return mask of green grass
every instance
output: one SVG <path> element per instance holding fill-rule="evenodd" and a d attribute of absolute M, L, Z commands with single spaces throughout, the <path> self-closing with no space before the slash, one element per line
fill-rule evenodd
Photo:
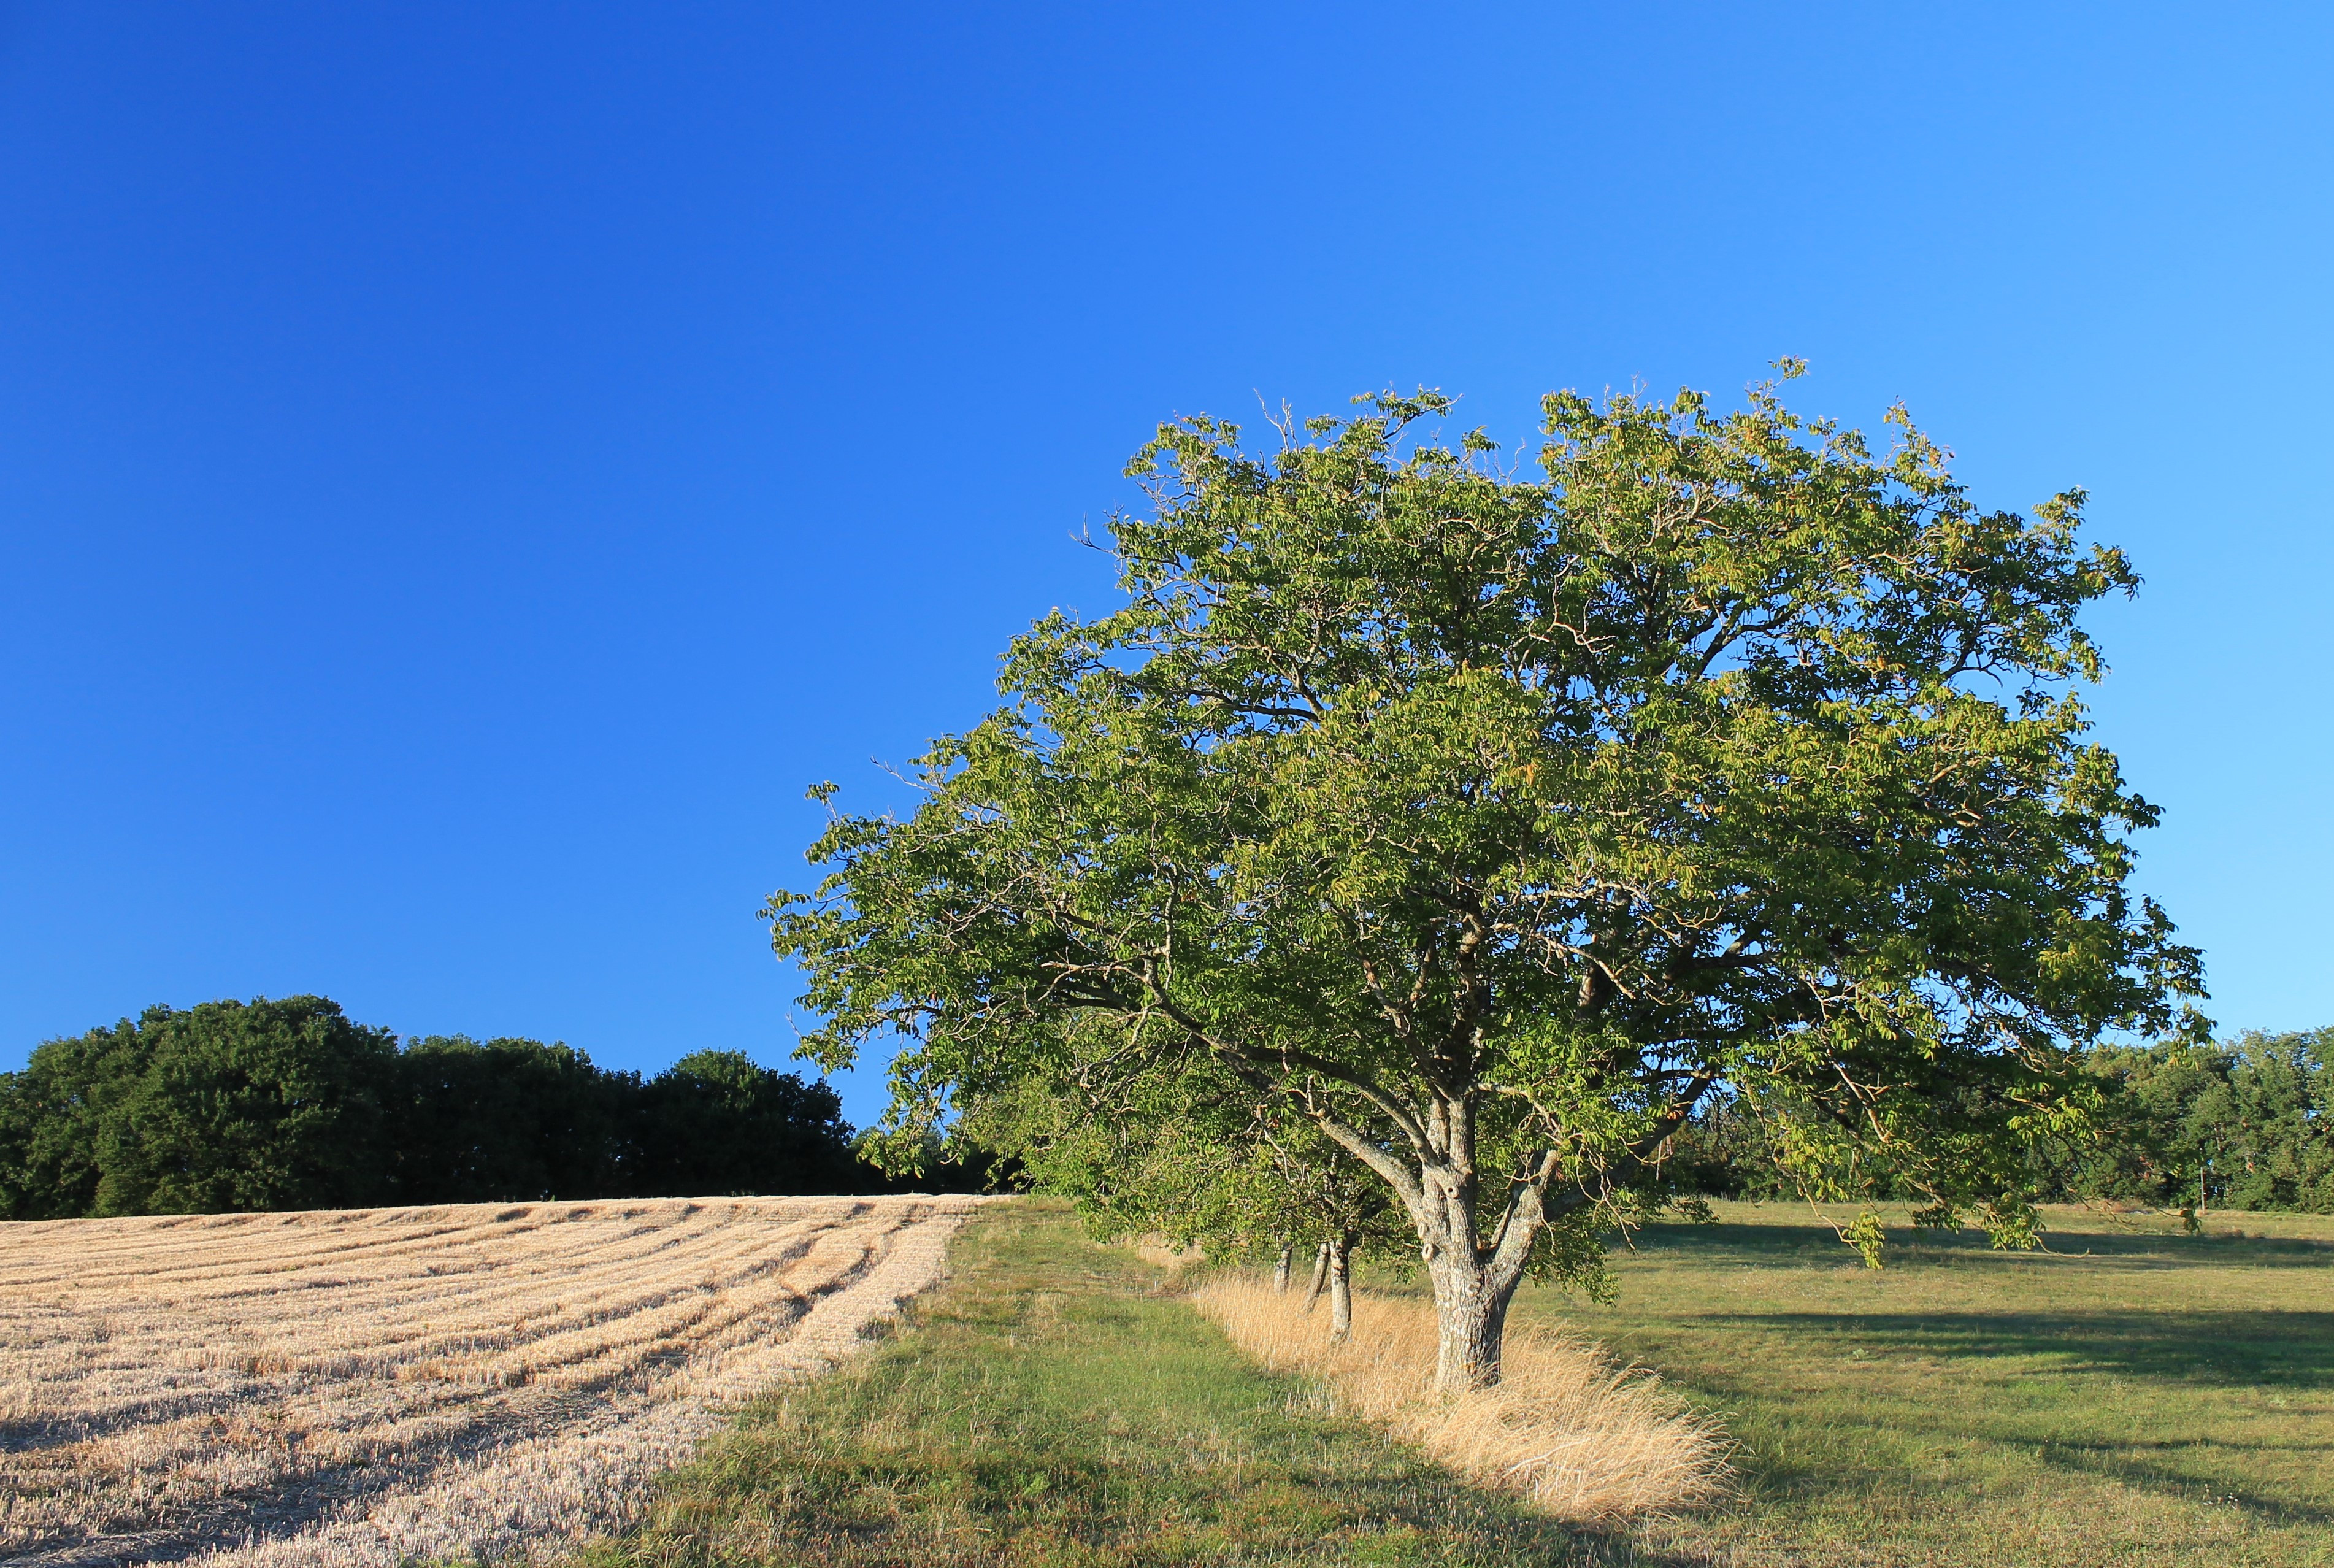
<path fill-rule="evenodd" d="M 951 1248 L 950 1283 L 916 1305 L 902 1332 L 837 1372 L 757 1405 L 696 1465 L 670 1477 L 642 1531 L 584 1554 L 593 1568 L 656 1564 L 1009 1564 L 1016 1568 L 1111 1568 L 1182 1563 L 1582 1564 L 1638 1562 L 1628 1547 L 1576 1536 L 1504 1501 L 1480 1494 L 1369 1430 L 1327 1417 L 1305 1386 L 1259 1374 L 1186 1304 L 1165 1292 L 1163 1273 L 1123 1251 L 1087 1244 L 1062 1208 L 1025 1201 L 989 1210 Z"/>
<path fill-rule="evenodd" d="M 672 1476 L 641 1532 L 584 1554 L 592 1566 L 734 1563 L 1096 1568 L 1177 1563 L 1639 1564 L 1831 1568 L 1853 1565 L 2334 1564 L 2334 1219 L 2216 1215 L 2208 1235 L 2187 1238 L 2165 1221 L 2054 1212 L 2048 1254 L 1995 1254 L 1973 1235 L 1944 1239 L 1893 1227 L 1889 1267 L 1869 1273 L 1800 1206 L 1721 1205 L 1720 1226 L 1651 1226 L 1619 1260 L 1620 1302 L 1605 1308 L 1528 1291 L 1517 1321 L 1557 1324 L 1605 1341 L 1720 1414 L 1741 1445 L 1742 1496 L 1731 1505 L 1617 1539 L 1576 1534 L 1464 1486 L 1368 1431 L 1330 1418 L 1306 1387 L 1258 1374 L 1131 1253 L 1086 1244 L 1060 1208 L 1034 1201 L 991 1209 L 956 1245 L 950 1284 L 921 1302 L 902 1331 L 841 1371 L 757 1406 L 700 1463 Z"/>
<path fill-rule="evenodd" d="M 2176 1222 L 2055 1209 L 2046 1253 L 1994 1253 L 1973 1234 L 1944 1238 L 1893 1226 L 1887 1267 L 1868 1272 L 1801 1205 L 1721 1205 L 1719 1226 L 1651 1226 L 1619 1262 L 1620 1300 L 1605 1309 L 1544 1293 L 1527 1296 L 1518 1321 L 1563 1324 L 1655 1369 L 1722 1417 L 1740 1443 L 1746 1501 L 1644 1538 L 1688 1562 L 1810 1564 L 2334 1564 L 2334 1218 L 2216 1215 L 2202 1237 L 2181 1235 Z"/>

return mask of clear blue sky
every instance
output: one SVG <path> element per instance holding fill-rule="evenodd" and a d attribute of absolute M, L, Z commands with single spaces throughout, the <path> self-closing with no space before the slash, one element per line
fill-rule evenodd
<path fill-rule="evenodd" d="M 1468 420 L 1519 440 L 1551 386 L 1738 389 L 1782 353 L 1814 362 L 1793 401 L 1869 426 L 1898 397 L 1956 450 L 1982 503 L 2022 508 L 2070 483 L 2093 490 L 2095 533 L 2132 551 L 2148 585 L 2094 619 L 2116 671 L 2097 699 L 2100 731 L 2166 816 L 2139 874 L 2209 955 L 2216 1018 L 2231 1027 L 2331 1023 L 2328 483 L 2333 12 L 2316 6 L 809 7 L 435 5 L 14 5 L 0 22 L 0 1069 L 44 1039 L 164 1002 L 315 991 L 398 1031 L 564 1037 L 604 1063 L 653 1069 L 701 1046 L 786 1059 L 792 989 L 754 915 L 773 886 L 801 883 L 817 779 L 872 805 L 895 789 L 874 766 L 977 718 L 1005 640 L 1050 605 L 1102 606 L 1107 578 L 1070 536 L 1126 498 L 1119 467 L 1160 416 L 1284 399 L 1312 411 L 1389 382 L 1461 392 Z"/>

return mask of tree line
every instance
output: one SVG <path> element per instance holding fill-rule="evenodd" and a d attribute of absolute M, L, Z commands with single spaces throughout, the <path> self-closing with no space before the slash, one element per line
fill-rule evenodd
<path fill-rule="evenodd" d="M 0 1076 L 0 1218 L 25 1220 L 137 1214 L 277 1210 L 402 1204 L 885 1191 L 889 1178 L 857 1160 L 836 1093 L 825 1083 L 762 1068 L 738 1051 L 699 1050 L 652 1076 L 597 1067 L 583 1050 L 526 1039 L 433 1036 L 401 1040 L 390 1030 L 359 1024 L 323 996 L 150 1007 L 138 1018 L 39 1045 L 23 1070 Z"/>
<path fill-rule="evenodd" d="M 2249 1032 L 2233 1041 L 2202 1044 L 2175 1041 L 2098 1047 L 2086 1055 L 2100 1092 L 2082 1137 L 2046 1136 L 2032 1140 L 2027 1151 L 2033 1192 L 2044 1199 L 2127 1201 L 2190 1212 L 2217 1208 L 2334 1213 L 2334 1028 L 2283 1033 Z M 1713 1196 L 1789 1196 L 1796 1191 L 1777 1139 L 1750 1107 L 1731 1099 L 1708 1108 L 1676 1138 L 1672 1179 L 1684 1189 Z M 1889 1173 L 1880 1169 L 1861 1186 L 1862 1195 L 1900 1198 L 1916 1195 Z"/>

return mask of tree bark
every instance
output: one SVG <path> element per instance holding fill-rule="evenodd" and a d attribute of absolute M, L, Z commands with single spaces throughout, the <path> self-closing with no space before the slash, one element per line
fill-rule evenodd
<path fill-rule="evenodd" d="M 1350 1337 L 1352 1326 L 1352 1302 L 1350 1271 L 1352 1238 L 1342 1234 L 1330 1244 L 1329 1284 L 1332 1314 L 1331 1324 L 1331 1340 L 1342 1341 Z"/>
<path fill-rule="evenodd" d="M 1596 1200 L 1584 1186 L 1550 1203 L 1550 1191 L 1563 1170 L 1561 1151 L 1553 1146 L 1540 1147 L 1511 1178 L 1496 1215 L 1479 1216 L 1475 1115 L 1471 1095 L 1438 1096 L 1423 1116 L 1413 1117 L 1384 1095 L 1370 1098 L 1411 1146 L 1408 1159 L 1330 1112 L 1310 1112 L 1322 1133 L 1388 1183 L 1413 1222 L 1434 1291 L 1440 1328 L 1436 1385 L 1445 1389 L 1486 1387 L 1499 1382 L 1505 1319 L 1538 1239 L 1559 1218 Z M 1676 1095 L 1662 1118 L 1622 1154 L 1627 1163 L 1642 1168 L 1708 1092 L 1713 1079 L 1702 1075 Z M 1316 1293 L 1326 1253 L 1315 1270 Z M 1478 1223 L 1492 1219 L 1488 1238 Z"/>
<path fill-rule="evenodd" d="M 1492 1272 L 1457 1258 L 1446 1258 L 1431 1267 L 1438 1316 L 1439 1341 L 1435 1386 L 1445 1390 L 1486 1388 L 1500 1381 L 1505 1321 L 1518 1280 L 1500 1281 Z"/>
<path fill-rule="evenodd" d="M 1289 1287 L 1293 1253 L 1293 1243 L 1285 1243 L 1278 1253 L 1273 1277 L 1273 1288 L 1276 1292 L 1285 1292 Z"/>
<path fill-rule="evenodd" d="M 1511 1190 L 1489 1246 L 1482 1244 L 1476 1212 L 1479 1195 L 1472 1166 L 1473 1127 L 1471 1110 L 1462 1104 L 1444 1103 L 1424 1123 L 1430 1157 L 1410 1170 L 1350 1128 L 1322 1118 L 1325 1132 L 1390 1182 L 1414 1223 L 1424 1263 L 1433 1285 L 1440 1326 L 1436 1387 L 1446 1389 L 1489 1387 L 1499 1382 L 1505 1317 L 1535 1239 L 1548 1223 L 1545 1186 L 1555 1167 L 1553 1152 L 1544 1150 L 1529 1180 Z M 1328 1258 L 1326 1243 L 1316 1267 L 1314 1293 L 1318 1294 Z"/>
<path fill-rule="evenodd" d="M 1329 1266 L 1329 1244 L 1324 1241 L 1317 1250 L 1310 1284 L 1305 1301 L 1305 1309 L 1308 1313 L 1323 1292 Z"/>
<path fill-rule="evenodd" d="M 1422 1243 L 1422 1255 L 1433 1286 L 1438 1319 L 1437 1389 L 1451 1390 L 1486 1388 L 1500 1382 L 1505 1323 L 1514 1293 L 1521 1281 L 1533 1244 L 1550 1221 L 1543 1185 L 1553 1169 L 1553 1158 L 1544 1153 L 1533 1179 L 1513 1188 L 1487 1243 L 1478 1238 L 1475 1186 L 1468 1172 L 1456 1180 L 1431 1177 L 1423 1186 L 1429 1201 L 1414 1213 Z"/>

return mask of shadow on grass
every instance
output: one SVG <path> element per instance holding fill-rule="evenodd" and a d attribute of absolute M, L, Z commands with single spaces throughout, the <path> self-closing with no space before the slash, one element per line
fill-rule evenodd
<path fill-rule="evenodd" d="M 2227 1443 L 2206 1439 L 2149 1444 L 2063 1442 L 2016 1447 L 2048 1472 L 2114 1483 L 2140 1493 L 2241 1509 L 2258 1524 L 2325 1527 L 2334 1524 L 2334 1509 L 2278 1495 L 2251 1481 L 2229 1478 L 2229 1460 L 2241 1466 L 2247 1455 L 2276 1449 L 2321 1454 L 2323 1445 L 2257 1445 Z M 1842 1466 L 1829 1457 L 1820 1460 L 1766 1452 L 1738 1457 L 1745 1493 L 1755 1506 L 1791 1499 L 1806 1502 L 1860 1501 L 1870 1496 L 1879 1477 L 1872 1466 Z M 1984 1488 L 1967 1470 L 1958 1470 L 1947 1478 L 1923 1474 L 1910 1466 L 1892 1469 L 1884 1485 L 1925 1500 L 1919 1511 L 1971 1508 Z M 1968 1442 L 1977 1435 L 1943 1421 L 1898 1418 L 1886 1423 L 1895 1433 Z M 2175 1462 L 2180 1456 L 2222 1462 L 2207 1474 Z"/>
<path fill-rule="evenodd" d="M 1883 1352 L 1917 1352 L 1953 1358 L 2013 1358 L 2042 1361 L 2042 1371 L 2059 1376 L 2089 1374 L 2161 1382 L 2242 1387 L 2334 1388 L 2334 1312 L 2165 1311 L 2144 1312 L 1866 1313 L 1772 1312 L 1706 1314 L 1703 1322 L 1855 1341 Z"/>
<path fill-rule="evenodd" d="M 2044 1388 L 2012 1408 L 1976 1416 L 1886 1393 L 1872 1393 L 1848 1422 L 1873 1431 L 1868 1464 L 1841 1466 L 1837 1453 L 1800 1454 L 1790 1446 L 1741 1456 L 1741 1471 L 1753 1496 L 1850 1495 L 1871 1485 L 1875 1469 L 1895 1470 L 1901 1484 L 1941 1498 L 1966 1494 L 1967 1478 L 1937 1484 L 1892 1462 L 1902 1438 L 1911 1450 L 1980 1447 L 2152 1493 L 2241 1507 L 2262 1523 L 2334 1525 L 2334 1509 L 2277 1494 L 2262 1478 L 2265 1469 L 2291 1474 L 2334 1466 L 2334 1430 L 2311 1422 L 2299 1437 L 2215 1434 L 2207 1423 L 2180 1420 L 2169 1435 L 2089 1436 L 2079 1429 L 2102 1408 L 2094 1379 L 2116 1379 L 2133 1392 L 2133 1417 L 2175 1408 L 2184 1390 L 2334 1389 L 2334 1312 L 2103 1312 L 1872 1313 L 1756 1312 L 1705 1314 L 1699 1321 L 1875 1357 L 1858 1365 L 1886 1368 L 1891 1357 L 2013 1363 L 2022 1384 Z M 1769 1395 L 1734 1378 L 1704 1376 L 1693 1380 L 1707 1393 L 1767 1403 Z M 2053 1406 L 2065 1412 L 2064 1425 L 2053 1428 Z"/>
<path fill-rule="evenodd" d="M 2334 1274 L 2334 1242 L 2209 1233 L 2193 1236 L 2163 1232 L 2045 1232 L 2040 1252 L 1996 1251 L 1981 1231 L 1926 1231 L 1895 1225 L 1889 1231 L 1889 1266 L 2033 1266 L 2053 1261 L 2081 1260 L 2094 1265 L 2156 1270 L 2245 1267 L 2323 1269 Z M 1636 1251 L 1654 1255 L 1673 1252 L 1690 1255 L 1695 1263 L 1746 1267 L 1811 1263 L 1846 1269 L 1858 1266 L 1857 1255 L 1826 1225 L 1726 1223 L 1712 1225 L 1664 1223 L 1644 1226 L 1634 1236 Z"/>
<path fill-rule="evenodd" d="M 2321 1457 L 2321 1464 L 2334 1459 L 2326 1444 L 2270 1444 L 2200 1439 L 2158 1443 L 2109 1443 L 2057 1442 L 2040 1449 L 2041 1461 L 2054 1468 L 2106 1478 L 2158 1494 L 2193 1497 L 2203 1489 L 2217 1503 L 2242 1508 L 2260 1522 L 2324 1526 L 2334 1524 L 2334 1509 L 2276 1495 L 2247 1481 L 2231 1481 L 2224 1475 L 2208 1477 L 2168 1461 L 2168 1456 L 2189 1455 L 2234 1459 L 2241 1466 L 2246 1457 L 2276 1451 L 2311 1453 Z"/>

